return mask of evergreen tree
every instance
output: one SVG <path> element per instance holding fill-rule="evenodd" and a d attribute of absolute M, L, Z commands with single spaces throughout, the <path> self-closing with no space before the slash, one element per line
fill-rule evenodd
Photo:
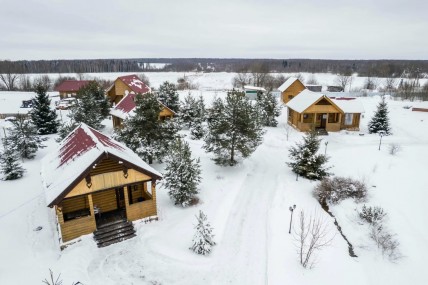
<path fill-rule="evenodd" d="M 19 156 L 15 149 L 11 147 L 7 144 L 5 140 L 3 140 L 4 150 L 4 151 L 0 156 L 0 171 L 3 175 L 2 180 L 14 180 L 22 177 L 25 170 L 21 165 Z"/>
<path fill-rule="evenodd" d="M 162 106 L 159 102 L 156 95 L 152 93 L 145 93 L 144 96 L 138 94 L 135 98 L 136 107 L 133 115 L 124 120 L 123 128 L 116 130 L 116 138 L 126 144 L 131 149 L 150 164 L 153 163 L 154 159 L 161 161 L 167 155 L 170 144 L 177 138 L 177 133 L 179 129 L 177 123 L 173 120 L 159 121 L 159 115 L 162 109 Z"/>
<path fill-rule="evenodd" d="M 318 138 L 315 131 L 312 131 L 307 133 L 303 139 L 303 143 L 297 143 L 297 146 L 290 147 L 289 153 L 289 157 L 294 161 L 287 163 L 291 168 L 293 172 L 308 179 L 313 180 L 319 180 L 330 175 L 328 172 L 329 166 L 327 169 L 324 165 L 328 162 L 328 158 L 322 154 L 317 154 L 320 144 L 321 139 Z"/>
<path fill-rule="evenodd" d="M 199 159 L 192 159 L 189 144 L 181 139 L 178 139 L 172 146 L 170 150 L 170 154 L 167 158 L 167 164 L 164 175 L 165 187 L 169 190 L 168 194 L 175 204 L 185 207 L 189 205 L 194 197 L 198 192 L 197 187 L 201 180 L 201 172 Z"/>
<path fill-rule="evenodd" d="M 58 130 L 58 137 L 56 140 L 57 142 L 61 142 L 68 134 L 76 128 L 79 124 L 75 122 L 73 118 L 70 118 L 70 120 L 66 122 L 65 122 L 61 125 L 60 126 Z"/>
<path fill-rule="evenodd" d="M 51 101 L 47 93 L 46 94 L 47 89 L 42 83 L 38 83 L 35 87 L 35 91 L 37 95 L 34 101 L 33 108 L 30 114 L 32 120 L 37 129 L 39 134 L 43 135 L 56 133 L 59 125 L 56 112 L 50 108 Z"/>
<path fill-rule="evenodd" d="M 110 110 L 110 105 L 107 98 L 106 98 L 104 90 L 100 84 L 99 85 L 96 81 L 92 81 L 80 89 L 77 93 L 76 97 L 79 99 L 77 104 L 71 108 L 69 116 L 72 119 L 77 123 L 83 122 L 84 123 L 95 129 L 100 129 L 103 127 L 101 122 L 108 117 Z"/>
<path fill-rule="evenodd" d="M 30 159 L 34 158 L 36 151 L 40 148 L 46 147 L 41 143 L 47 139 L 42 139 L 38 134 L 37 129 L 31 120 L 27 120 L 22 116 L 17 116 L 16 120 L 12 121 L 13 127 L 9 131 L 8 135 L 6 138 L 6 143 L 24 159 Z"/>
<path fill-rule="evenodd" d="M 386 135 L 390 135 L 391 133 L 389 120 L 388 113 L 389 113 L 387 103 L 384 96 L 382 96 L 381 100 L 377 106 L 377 109 L 374 115 L 370 121 L 368 125 L 369 133 L 377 133 L 382 132 Z"/>
<path fill-rule="evenodd" d="M 228 93 L 225 102 L 219 98 L 214 101 L 208 119 L 208 129 L 206 137 L 204 147 L 207 152 L 213 152 L 215 156 L 214 161 L 220 165 L 235 165 L 237 162 L 237 157 L 241 157 L 245 158 L 251 155 L 262 141 L 263 131 L 257 116 L 257 111 L 250 103 L 243 92 L 233 90 Z"/>
<path fill-rule="evenodd" d="M 276 119 L 280 114 L 280 107 L 277 100 L 270 91 L 265 93 L 261 92 L 257 92 L 256 107 L 259 111 L 260 120 L 262 125 L 272 127 L 276 127 L 278 123 Z"/>
<path fill-rule="evenodd" d="M 191 135 L 191 139 L 196 140 L 203 138 L 206 132 L 206 130 L 203 124 L 203 118 L 199 117 L 196 117 L 193 122 L 193 124 L 190 130 Z"/>
<path fill-rule="evenodd" d="M 184 100 L 181 105 L 180 110 L 180 121 L 182 125 L 186 128 L 190 129 L 192 127 L 194 119 L 197 116 L 198 106 L 197 102 L 190 93 L 184 98 Z"/>
<path fill-rule="evenodd" d="M 197 225 L 195 226 L 196 232 L 193 238 L 193 244 L 191 248 L 195 253 L 205 255 L 209 254 L 211 252 L 212 248 L 216 243 L 213 240 L 214 235 L 212 234 L 213 229 L 210 224 L 207 220 L 207 216 L 200 210 L 198 216 L 196 216 L 197 220 Z"/>
<path fill-rule="evenodd" d="M 176 113 L 180 112 L 179 111 L 180 105 L 179 96 L 176 87 L 173 83 L 166 81 L 160 87 L 157 93 L 158 93 L 158 99 L 166 106 Z"/>

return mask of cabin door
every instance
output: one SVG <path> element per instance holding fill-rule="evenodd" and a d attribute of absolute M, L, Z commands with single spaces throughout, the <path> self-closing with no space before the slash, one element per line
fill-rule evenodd
<path fill-rule="evenodd" d="M 321 114 L 320 127 L 320 128 L 324 128 L 325 130 L 328 115 L 326 114 Z"/>
<path fill-rule="evenodd" d="M 124 189 L 122 186 L 121 188 L 117 188 L 115 189 L 116 193 L 116 197 L 117 207 L 118 209 L 122 209 L 125 208 L 124 190 Z"/>

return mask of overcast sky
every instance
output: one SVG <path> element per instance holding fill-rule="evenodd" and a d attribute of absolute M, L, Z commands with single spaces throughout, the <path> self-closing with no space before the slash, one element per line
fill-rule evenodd
<path fill-rule="evenodd" d="M 56 0 L 0 0 L 0 59 L 64 59 L 161 57 L 290 58 L 361 59 L 428 59 L 428 0 L 265 0 L 210 0 Z"/>

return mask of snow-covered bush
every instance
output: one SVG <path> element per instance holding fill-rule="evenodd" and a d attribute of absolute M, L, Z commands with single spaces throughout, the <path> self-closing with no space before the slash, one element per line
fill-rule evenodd
<path fill-rule="evenodd" d="M 381 251 L 383 256 L 385 256 L 392 261 L 396 261 L 402 257 L 401 252 L 400 254 L 399 248 L 400 242 L 396 239 L 396 235 L 391 233 L 381 224 L 375 224 L 371 226 L 370 237 L 375 242 L 377 246 Z"/>
<path fill-rule="evenodd" d="M 397 154 L 400 150 L 401 152 L 401 146 L 397 144 L 393 143 L 389 145 L 389 154 L 393 155 Z"/>
<path fill-rule="evenodd" d="M 195 226 L 196 232 L 193 238 L 193 244 L 190 249 L 198 254 L 206 255 L 210 253 L 212 249 L 212 247 L 216 244 L 213 240 L 214 235 L 212 234 L 213 229 L 207 219 L 206 215 L 200 210 L 198 215 L 196 216 L 197 220 L 197 225 Z"/>
<path fill-rule="evenodd" d="M 332 178 L 325 178 L 316 186 L 314 190 L 314 194 L 320 202 L 326 202 L 336 204 L 343 200 L 349 198 L 353 198 L 356 202 L 361 202 L 365 200 L 367 195 L 367 188 L 366 184 L 362 181 L 356 180 L 351 178 L 339 177 L 334 177 Z"/>
<path fill-rule="evenodd" d="M 364 221 L 370 224 L 377 224 L 382 223 L 382 222 L 384 218 L 387 214 L 385 213 L 383 208 L 374 206 L 374 207 L 368 206 L 370 207 L 366 207 L 366 205 L 363 205 L 362 209 L 358 213 L 360 218 Z"/>
<path fill-rule="evenodd" d="M 4 142 L 4 152 L 0 154 L 0 173 L 3 174 L 2 180 L 13 180 L 18 179 L 22 177 L 25 170 L 22 168 L 19 155 L 16 150 L 11 147 Z"/>

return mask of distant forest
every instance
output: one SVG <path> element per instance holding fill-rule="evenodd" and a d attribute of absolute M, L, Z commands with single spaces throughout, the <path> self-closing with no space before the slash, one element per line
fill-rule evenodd
<path fill-rule="evenodd" d="M 42 74 L 51 73 L 89 73 L 112 72 L 163 72 L 167 71 L 186 72 L 192 71 L 209 72 L 255 72 L 253 71 L 294 73 L 299 72 L 347 74 L 357 73 L 361 76 L 382 77 L 425 77 L 428 73 L 428 60 L 331 60 L 309 59 L 232 59 L 210 58 L 137 58 L 135 59 L 100 59 L 78 60 L 44 60 L 0 61 L 0 74 L 13 73 L 17 74 L 38 73 Z"/>

